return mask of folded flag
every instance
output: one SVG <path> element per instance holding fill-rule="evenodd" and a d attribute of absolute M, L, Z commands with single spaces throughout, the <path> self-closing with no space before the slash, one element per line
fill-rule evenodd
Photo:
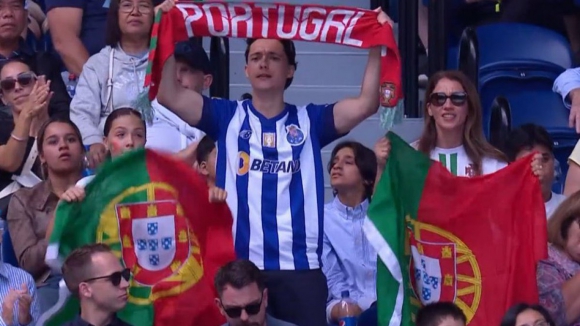
<path fill-rule="evenodd" d="M 143 326 L 154 325 L 217 326 L 225 322 L 214 302 L 216 295 L 213 285 L 213 278 L 219 267 L 235 258 L 232 236 L 232 216 L 226 204 L 209 204 L 207 183 L 191 167 L 170 157 L 149 150 L 139 149 L 106 163 L 87 187 L 85 199 L 79 203 L 61 203 L 56 210 L 54 228 L 50 238 L 46 258 L 48 265 L 60 267 L 64 258 L 73 250 L 86 244 L 101 242 L 108 244 L 119 257 L 123 265 L 131 269 L 132 275 L 130 282 L 128 304 L 117 315 L 129 324 Z M 48 326 L 59 326 L 79 313 L 79 299 L 69 296 L 59 300 L 59 304 L 42 317 Z"/>
<path fill-rule="evenodd" d="M 499 325 L 503 315 L 510 306 L 518 302 L 537 302 L 536 263 L 547 256 L 547 235 L 545 211 L 538 180 L 531 172 L 531 156 L 520 160 L 493 174 L 472 178 L 455 177 L 441 165 L 411 147 L 395 134 L 389 133 L 391 151 L 386 168 L 377 187 L 364 224 L 365 233 L 381 258 L 377 274 L 378 319 L 381 326 L 412 326 L 418 308 L 432 302 L 451 301 L 461 308 L 467 317 L 470 326 Z"/>

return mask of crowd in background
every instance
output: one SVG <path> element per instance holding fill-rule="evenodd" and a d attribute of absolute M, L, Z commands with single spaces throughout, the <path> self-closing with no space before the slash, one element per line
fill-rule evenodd
<path fill-rule="evenodd" d="M 81 300 L 81 313 L 70 325 L 127 325 L 114 314 L 125 306 L 131 271 L 103 243 L 76 249 L 64 263 L 62 271 L 51 270 L 44 262 L 55 210 L 60 201 L 84 201 L 84 190 L 101 164 L 133 149 L 146 147 L 169 154 L 191 166 L 207 180 L 210 201 L 227 203 L 234 217 L 234 244 L 238 260 L 226 265 L 215 276 L 216 303 L 230 325 L 288 326 L 337 325 L 347 314 L 359 317 L 358 325 L 377 325 L 376 288 L 377 253 L 367 240 L 362 227 L 376 185 L 388 161 L 391 146 L 386 138 L 379 139 L 372 150 L 355 141 L 340 142 L 332 151 L 330 163 L 324 169 L 319 150 L 346 134 L 377 111 L 381 49 L 371 48 L 359 95 L 328 105 L 295 106 L 284 102 L 284 91 L 291 85 L 297 65 L 295 44 L 286 40 L 247 40 L 246 73 L 252 87 L 251 95 L 241 100 L 211 99 L 202 94 L 212 83 L 212 70 L 205 50 L 192 40 L 180 42 L 164 67 L 158 98 L 151 103 L 154 113 L 149 122 L 141 113 L 140 100 L 143 94 L 151 29 L 155 10 L 169 11 L 175 4 L 173 0 L 46 0 L 42 3 L 22 0 L 0 0 L 0 208 L 14 251 L 16 266 L 0 263 L 0 325 L 34 325 L 40 315 L 54 305 L 58 298 L 58 284 L 63 278 L 69 290 Z M 425 129 L 412 147 L 444 165 L 455 176 L 472 177 L 496 172 L 516 160 L 533 152 L 532 170 L 540 182 L 548 223 L 549 257 L 538 265 L 537 274 L 540 302 L 518 304 L 507 312 L 501 326 L 580 325 L 580 219 L 580 145 L 572 152 L 564 194 L 553 193 L 554 169 L 553 142 L 544 127 L 526 124 L 513 131 L 502 149 L 489 145 L 483 133 L 482 110 L 476 88 L 468 78 L 458 71 L 441 71 L 429 77 L 424 104 Z M 416 316 L 416 325 L 466 325 L 466 317 L 454 304 L 443 302 L 425 306 Z M 571 110 L 571 120 L 580 112 L 580 74 L 577 70 L 568 70 L 553 85 Z M 323 173 L 329 173 L 335 199 L 324 204 Z M 378 10 L 378 24 L 391 23 L 387 15 Z M 350 300 L 345 310 L 345 291 Z"/>

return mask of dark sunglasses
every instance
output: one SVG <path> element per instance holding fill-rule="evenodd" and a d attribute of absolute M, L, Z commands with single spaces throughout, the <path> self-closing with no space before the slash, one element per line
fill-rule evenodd
<path fill-rule="evenodd" d="M 25 72 L 21 73 L 15 78 L 9 77 L 5 79 L 0 81 L 0 88 L 3 91 L 10 91 L 14 89 L 17 83 L 23 87 L 29 86 L 33 81 L 36 81 L 37 77 L 32 71 L 28 71 L 30 72 Z"/>
<path fill-rule="evenodd" d="M 110 281 L 114 286 L 119 286 L 121 282 L 121 278 L 128 282 L 130 278 L 131 274 L 130 269 L 126 268 L 124 270 L 112 273 L 112 274 L 105 276 L 91 278 L 84 281 L 85 282 L 89 282 L 102 279 L 106 279 Z"/>
<path fill-rule="evenodd" d="M 242 311 L 244 311 L 249 315 L 255 315 L 259 313 L 260 311 L 263 298 L 263 295 L 259 302 L 251 304 L 241 307 L 226 307 L 221 304 L 228 317 L 233 318 L 238 318 L 242 315 Z"/>
<path fill-rule="evenodd" d="M 452 94 L 448 95 L 444 93 L 440 92 L 436 93 L 432 93 L 429 98 L 430 103 L 435 106 L 443 106 L 447 100 L 448 99 L 450 99 L 452 104 L 459 106 L 465 104 L 465 103 L 467 99 L 467 94 L 464 92 L 453 92 Z"/>

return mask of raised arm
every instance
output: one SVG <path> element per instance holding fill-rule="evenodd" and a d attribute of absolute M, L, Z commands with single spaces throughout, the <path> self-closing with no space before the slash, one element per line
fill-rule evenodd
<path fill-rule="evenodd" d="M 164 66 L 157 98 L 159 103 L 174 113 L 191 126 L 197 126 L 202 116 L 204 100 L 202 95 L 192 90 L 187 89 L 181 86 L 177 80 L 175 60 L 172 55 L 166 62 Z"/>
<path fill-rule="evenodd" d="M 340 134 L 347 133 L 364 120 L 378 111 L 379 103 L 380 63 L 380 47 L 370 49 L 368 60 L 363 79 L 360 93 L 358 97 L 344 99 L 336 103 L 334 107 L 334 120 L 336 131 Z"/>
<path fill-rule="evenodd" d="M 81 30 L 83 15 L 83 11 L 82 7 L 74 7 L 72 0 L 70 7 L 57 7 L 49 9 L 48 14 L 48 19 L 51 37 L 55 48 L 61 57 L 68 71 L 78 76 L 81 74 L 83 66 L 89 57 L 89 53 L 80 39 Z"/>

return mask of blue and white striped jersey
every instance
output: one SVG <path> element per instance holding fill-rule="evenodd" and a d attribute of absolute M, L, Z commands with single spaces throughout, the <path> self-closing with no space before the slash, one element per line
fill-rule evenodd
<path fill-rule="evenodd" d="M 217 142 L 216 185 L 225 189 L 228 193 L 227 202 L 234 218 L 233 231 L 235 247 L 238 258 L 247 258 L 263 270 L 303 270 L 321 268 L 320 259 L 322 251 L 324 198 L 323 179 L 324 170 L 321 157 L 321 148 L 339 137 L 334 126 L 333 105 L 308 105 L 300 107 L 287 104 L 284 111 L 276 117 L 267 119 L 252 106 L 251 101 L 234 101 L 204 98 L 203 116 L 197 126 Z"/>

